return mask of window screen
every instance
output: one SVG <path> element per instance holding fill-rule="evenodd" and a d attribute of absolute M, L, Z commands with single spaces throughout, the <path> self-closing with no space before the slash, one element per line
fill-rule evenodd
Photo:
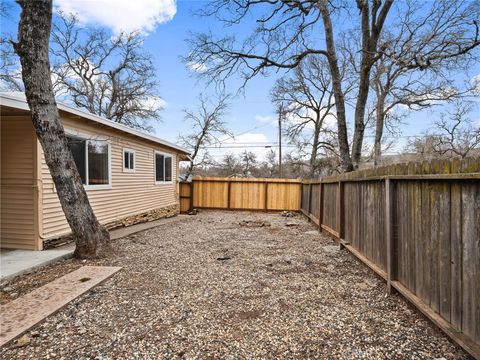
<path fill-rule="evenodd" d="M 168 156 L 166 157 L 165 158 L 165 181 L 172 181 L 172 158 Z"/>
<path fill-rule="evenodd" d="M 67 136 L 68 143 L 74 159 L 76 166 L 81 178 L 83 184 L 86 185 L 86 151 L 85 153 L 86 140 L 79 138 L 71 136 Z"/>
<path fill-rule="evenodd" d="M 165 180 L 164 174 L 165 176 L 164 169 L 164 155 L 162 154 L 157 154 L 159 153 L 155 154 L 156 162 L 156 181 L 158 182 L 165 181 L 164 178 Z"/>
<path fill-rule="evenodd" d="M 102 185 L 109 184 L 109 177 L 108 154 L 108 143 L 104 141 L 98 141 L 88 140 L 88 185 Z"/>
<path fill-rule="evenodd" d="M 134 170 L 135 168 L 134 161 L 135 154 L 133 151 L 125 150 L 124 151 L 124 170 Z"/>
<path fill-rule="evenodd" d="M 172 158 L 171 156 L 159 153 L 155 153 L 155 173 L 156 171 L 155 178 L 156 182 L 172 182 Z"/>
<path fill-rule="evenodd" d="M 104 141 L 90 140 L 83 139 L 75 136 L 67 136 L 68 143 L 83 184 L 86 185 L 107 185 L 110 183 L 109 178 L 109 147 L 108 142 Z"/>

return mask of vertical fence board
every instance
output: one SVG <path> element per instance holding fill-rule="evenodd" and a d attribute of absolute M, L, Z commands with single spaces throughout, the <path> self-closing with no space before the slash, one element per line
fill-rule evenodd
<path fill-rule="evenodd" d="M 441 188 L 438 183 L 432 183 L 431 181 L 429 195 L 430 199 L 431 219 L 432 219 L 431 226 L 431 236 L 429 245 L 431 265 L 429 269 L 431 282 L 430 287 L 431 298 L 430 307 L 438 314 L 440 310 L 440 285 L 439 281 L 440 277 L 439 272 L 439 250 L 441 233 L 440 230 L 443 219 L 441 217 L 441 202 L 440 196 Z"/>
<path fill-rule="evenodd" d="M 387 289 L 390 294 L 392 291 L 391 283 L 395 278 L 395 261 L 394 232 L 394 225 L 393 221 L 394 213 L 394 198 L 392 182 L 387 178 L 385 185 L 385 228 L 387 256 L 387 264 L 386 268 L 387 276 Z"/>
<path fill-rule="evenodd" d="M 462 185 L 456 182 L 451 184 L 451 212 L 450 216 L 451 230 L 450 236 L 451 258 L 451 323 L 455 326 L 460 329 L 462 328 L 462 246 L 462 225 L 463 221 L 462 216 Z"/>
<path fill-rule="evenodd" d="M 463 312 L 462 321 L 462 328 L 463 332 L 478 341 L 480 336 L 480 333 L 477 333 L 480 314 L 478 314 L 479 300 L 479 291 L 480 283 L 478 280 L 480 276 L 480 249 L 479 251 L 480 221 L 480 193 L 478 187 L 471 184 L 464 184 L 462 190 L 462 215 L 463 219 L 462 234 L 463 251 L 462 255 L 463 261 L 463 301 L 462 308 Z"/>
<path fill-rule="evenodd" d="M 423 299 L 428 306 L 431 302 L 431 278 L 429 270 L 432 266 L 431 259 L 430 232 L 431 228 L 430 224 L 431 220 L 430 212 L 430 186 L 428 182 L 422 182 L 421 199 L 422 206 L 421 209 L 421 218 L 423 219 L 422 230 L 422 234 L 420 239 L 418 240 L 422 242 L 422 249 L 423 251 L 422 256 L 424 260 L 424 269 L 425 271 L 421 274 L 418 275 L 423 277 L 424 295 Z"/>
<path fill-rule="evenodd" d="M 440 315 L 446 320 L 450 322 L 451 320 L 451 292 L 451 257 L 450 236 L 451 232 L 450 225 L 450 184 L 443 182 L 439 184 L 439 197 L 438 201 L 440 222 L 438 232 L 438 240 L 439 244 L 438 248 L 439 254 L 438 260 L 439 266 L 439 285 L 440 307 Z"/>
<path fill-rule="evenodd" d="M 411 207 L 412 209 L 413 233 L 412 231 L 413 238 L 415 273 L 415 289 L 414 293 L 422 299 L 426 298 L 424 279 L 423 274 L 425 273 L 424 252 L 425 251 L 424 242 L 422 238 L 422 226 L 423 222 L 422 211 L 422 186 L 421 182 L 415 181 L 412 196 L 412 203 Z"/>

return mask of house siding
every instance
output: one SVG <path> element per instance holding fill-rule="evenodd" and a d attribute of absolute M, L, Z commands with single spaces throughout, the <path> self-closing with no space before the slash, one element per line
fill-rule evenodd
<path fill-rule="evenodd" d="M 96 124 L 87 120 L 61 112 L 61 119 L 67 133 L 76 134 L 92 139 L 109 140 L 111 145 L 111 189 L 104 189 L 86 190 L 93 209 L 97 217 L 103 225 L 133 215 L 143 213 L 148 211 L 178 204 L 178 185 L 176 180 L 178 171 L 178 157 L 175 151 L 146 140 L 140 139 L 132 135 Z M 71 231 L 65 218 L 50 174 L 42 153 L 40 157 L 43 188 L 42 222 L 43 228 L 43 238 L 48 239 L 66 235 Z M 154 175 L 154 150 L 172 155 L 173 168 L 172 173 L 173 183 L 156 185 Z M 123 172 L 123 148 L 127 148 L 135 151 L 135 172 Z"/>
<path fill-rule="evenodd" d="M 26 116 L 8 116 L 2 115 L 0 120 L 1 158 L 0 189 L 1 193 L 0 230 L 0 247 L 33 250 L 41 250 L 38 231 L 38 178 L 35 163 L 37 142 L 30 118 Z"/>

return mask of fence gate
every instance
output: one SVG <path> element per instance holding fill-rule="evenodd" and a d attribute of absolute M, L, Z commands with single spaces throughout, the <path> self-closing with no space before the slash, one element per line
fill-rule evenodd
<path fill-rule="evenodd" d="M 193 207 L 193 197 L 192 186 L 193 186 L 191 182 L 180 182 L 179 192 L 180 204 L 180 213 L 184 214 L 189 212 Z"/>

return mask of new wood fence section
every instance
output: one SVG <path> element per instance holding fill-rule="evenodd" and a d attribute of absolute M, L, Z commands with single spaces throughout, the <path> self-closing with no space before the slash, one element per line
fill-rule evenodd
<path fill-rule="evenodd" d="M 302 182 L 299 180 L 281 179 L 261 178 L 231 178 L 209 177 L 194 177 L 192 182 L 180 182 L 180 207 L 182 213 L 187 212 L 193 208 L 216 209 L 243 210 L 266 211 L 280 211 L 285 210 L 296 211 L 300 211 L 300 203 Z"/>
<path fill-rule="evenodd" d="M 480 358 L 480 158 L 462 161 L 439 161 L 420 164 L 400 165 L 324 178 L 320 180 L 306 180 L 302 185 L 301 211 L 323 230 L 338 239 L 340 243 L 387 281 L 387 287 L 398 291 L 474 357 Z"/>

